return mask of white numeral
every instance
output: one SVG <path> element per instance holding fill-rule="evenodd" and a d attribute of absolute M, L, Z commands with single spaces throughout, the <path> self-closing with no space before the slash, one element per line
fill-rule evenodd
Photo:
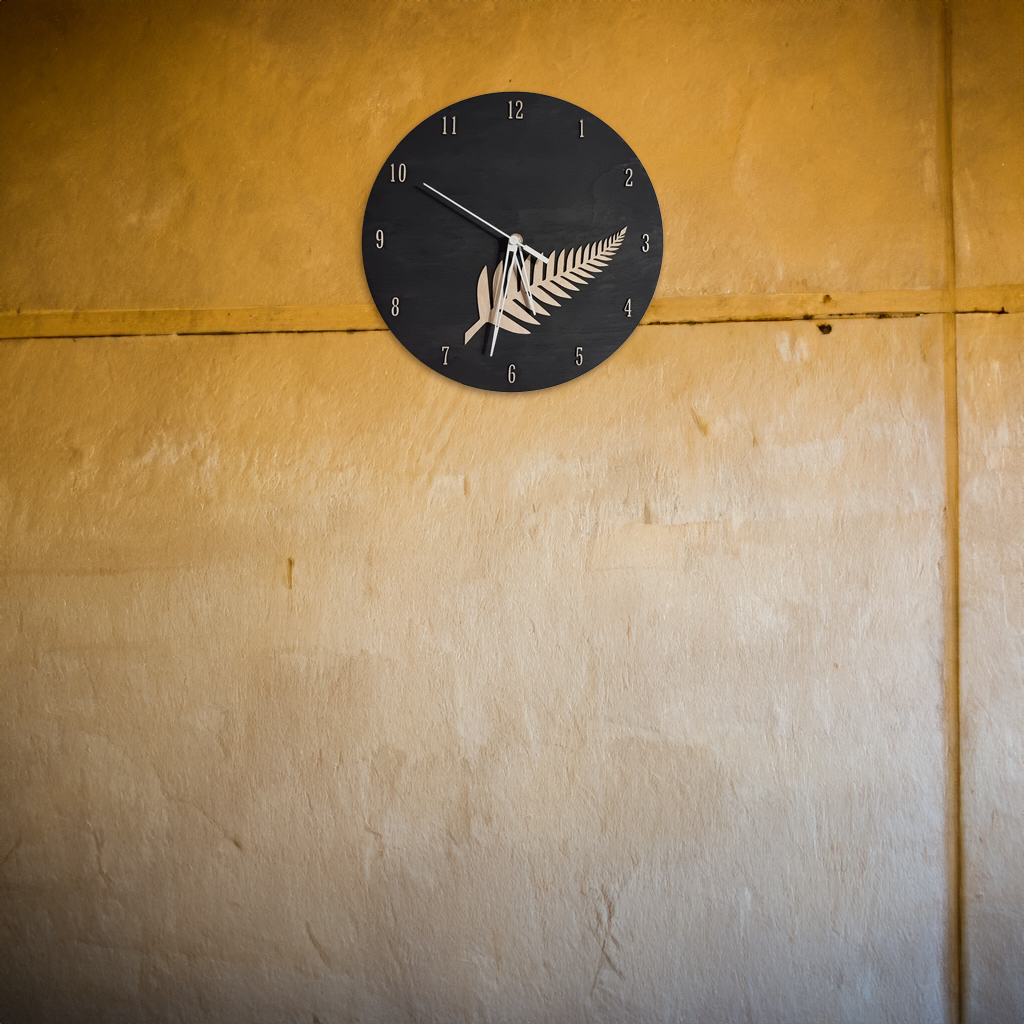
<path fill-rule="evenodd" d="M 508 369 L 508 381 L 510 384 L 515 382 L 516 378 L 515 368 L 515 364 L 509 364 Z"/>
<path fill-rule="evenodd" d="M 397 175 L 397 180 L 396 177 L 396 166 L 393 162 L 391 165 L 391 182 L 404 182 L 406 179 L 406 165 L 403 163 L 398 164 Z"/>
<path fill-rule="evenodd" d="M 632 168 L 627 167 L 624 172 L 625 176 L 625 180 L 624 187 L 633 187 L 633 172 Z"/>
<path fill-rule="evenodd" d="M 523 101 L 510 101 L 508 102 L 509 110 L 508 119 L 523 119 Z"/>
<path fill-rule="evenodd" d="M 443 358 L 443 365 L 446 366 L 448 365 L 448 354 L 451 346 L 442 346 Z"/>
<path fill-rule="evenodd" d="M 456 135 L 456 116 L 452 114 L 451 123 L 451 134 Z M 443 130 L 442 134 L 445 135 L 449 134 L 448 132 L 447 123 L 448 119 L 445 114 L 443 117 Z"/>
<path fill-rule="evenodd" d="M 631 299 L 628 299 L 624 307 L 623 307 L 627 317 L 631 317 L 632 313 L 631 312 Z"/>
<path fill-rule="evenodd" d="M 650 248 L 649 240 L 650 238 L 649 234 L 645 233 L 642 237 L 643 238 L 642 251 L 646 253 Z"/>
<path fill-rule="evenodd" d="M 580 367 L 583 363 L 583 347 L 576 347 L 576 365 Z"/>
<path fill-rule="evenodd" d="M 400 311 L 399 304 L 399 297 L 393 297 L 391 307 L 391 312 L 392 316 L 398 316 Z"/>
<path fill-rule="evenodd" d="M 382 229 L 378 229 L 376 232 L 376 247 L 381 250 L 384 246 L 384 233 Z"/>
<path fill-rule="evenodd" d="M 579 137 L 584 139 L 584 121 L 582 118 L 579 122 L 580 128 L 580 133 Z"/>

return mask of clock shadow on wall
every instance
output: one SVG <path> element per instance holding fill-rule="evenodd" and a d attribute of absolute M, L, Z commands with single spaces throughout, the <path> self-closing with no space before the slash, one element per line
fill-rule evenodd
<path fill-rule="evenodd" d="M 534 93 L 493 93 L 457 102 L 426 119 L 400 142 L 377 175 L 366 206 L 362 242 L 364 269 L 374 302 L 392 333 L 419 361 L 448 378 L 481 389 L 506 392 L 539 390 L 572 380 L 603 362 L 630 336 L 649 306 L 660 274 L 663 246 L 662 221 L 655 191 L 640 161 L 622 138 L 599 118 L 565 101 Z"/>

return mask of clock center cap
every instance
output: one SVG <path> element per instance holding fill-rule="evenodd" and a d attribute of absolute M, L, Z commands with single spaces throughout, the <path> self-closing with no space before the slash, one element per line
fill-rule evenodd
<path fill-rule="evenodd" d="M 523 243 L 523 239 L 521 235 L 517 233 L 513 233 L 510 237 L 510 241 L 515 245 L 520 245 Z"/>

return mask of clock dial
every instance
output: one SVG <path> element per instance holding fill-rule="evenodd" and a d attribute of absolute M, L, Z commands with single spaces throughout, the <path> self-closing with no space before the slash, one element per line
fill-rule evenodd
<path fill-rule="evenodd" d="M 631 335 L 652 299 L 660 272 L 663 240 L 660 210 L 653 187 L 637 156 L 613 129 L 581 108 L 552 97 L 528 93 L 496 93 L 471 98 L 439 111 L 410 132 L 389 156 L 372 187 L 363 223 L 363 263 L 374 302 L 394 336 L 422 363 L 454 381 L 492 391 L 529 391 L 550 387 L 577 377 L 603 362 Z"/>

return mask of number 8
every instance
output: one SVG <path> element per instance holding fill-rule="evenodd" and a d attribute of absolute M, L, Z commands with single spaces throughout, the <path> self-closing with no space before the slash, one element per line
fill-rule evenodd
<path fill-rule="evenodd" d="M 392 316 L 399 316 L 399 297 L 393 297 L 391 306 L 391 310 Z"/>

